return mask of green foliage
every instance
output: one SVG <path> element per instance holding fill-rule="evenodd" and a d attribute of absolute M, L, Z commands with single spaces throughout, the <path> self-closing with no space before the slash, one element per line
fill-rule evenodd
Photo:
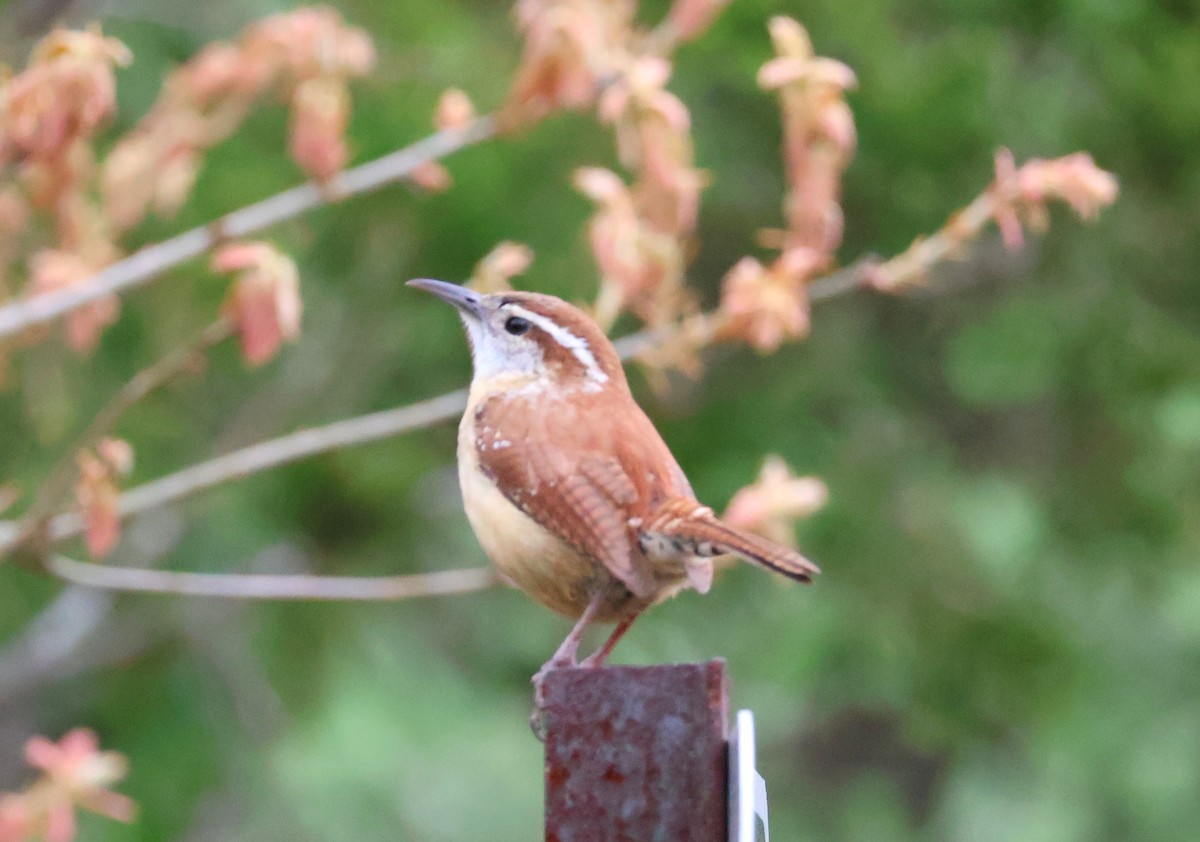
<path fill-rule="evenodd" d="M 1090 229 L 1055 213 L 1050 233 L 1013 256 L 989 241 L 923 291 L 901 299 L 861 293 L 816 307 L 812 339 L 765 358 L 743 350 L 713 353 L 706 378 L 660 397 L 638 390 L 703 497 L 719 508 L 773 450 L 830 484 L 831 504 L 800 529 L 801 545 L 826 571 L 810 590 L 780 584 L 749 569 L 724 573 L 709 596 L 686 595 L 649 613 L 616 652 L 620 662 L 728 657 L 736 706 L 755 709 L 776 839 L 1162 840 L 1191 838 L 1200 822 L 1200 330 L 1200 154 L 1200 17 L 1193 3 L 869 2 L 800 9 L 818 50 L 854 67 L 860 150 L 847 175 L 845 258 L 898 252 L 989 182 L 994 148 L 1008 144 L 1020 159 L 1086 149 L 1121 178 L 1122 198 Z M 126 790 L 143 808 L 138 824 L 85 823 L 85 839 L 531 839 L 540 833 L 540 750 L 527 731 L 528 680 L 566 628 L 520 595 L 498 591 L 394 606 L 208 605 L 164 597 L 120 596 L 92 642 L 140 640 L 132 656 L 78 672 L 70 667 L 0 709 L 3 733 L 91 725 L 133 764 Z M 135 481 L 161 475 L 209 454 L 306 426 L 431 396 L 467 382 L 468 354 L 451 314 L 401 285 L 416 274 L 458 279 L 501 238 L 528 241 L 537 254 L 527 285 L 582 300 L 596 289 L 582 226 L 589 210 L 568 182 L 574 166 L 613 162 L 607 131 L 571 115 L 451 158 L 456 188 L 433 198 L 396 186 L 277 227 L 270 237 L 298 260 L 307 307 L 302 342 L 262 369 L 247 371 L 231 351 L 142 405 L 119 428 L 139 451 Z M 282 570 L 385 574 L 482 564 L 457 500 L 449 427 L 322 458 L 224 487 L 137 527 L 115 559 L 192 570 Z M 699 165 L 710 170 L 693 281 L 711 305 L 721 275 L 779 215 L 778 110 L 753 77 L 770 50 L 764 24 L 778 4 L 737 0 L 704 39 L 682 50 L 673 87 L 692 110 Z M 33 488 L 49 463 L 121 381 L 211 319 L 226 284 L 197 264 L 125 299 L 125 315 L 89 360 L 46 346 L 15 355 L 16 383 L 0 396 L 0 475 Z M 351 137 L 361 160 L 425 135 L 439 91 L 459 85 L 485 110 L 500 102 L 519 50 L 508 19 L 495 4 L 338 2 L 346 19 L 373 32 L 382 59 L 375 77 L 356 87 Z M 282 4 L 223 0 L 176 13 L 158 4 L 92 4 L 137 58 L 121 75 L 122 126 L 131 123 L 170 64 Z M 196 198 L 174 221 L 148 221 L 136 235 L 148 242 L 298 182 L 284 152 L 283 112 L 269 110 L 209 159 Z M 0 633 L 10 642 L 56 590 L 13 564 L 0 566 Z M 15 783 L 15 752 L 6 738 L 0 787 Z"/>

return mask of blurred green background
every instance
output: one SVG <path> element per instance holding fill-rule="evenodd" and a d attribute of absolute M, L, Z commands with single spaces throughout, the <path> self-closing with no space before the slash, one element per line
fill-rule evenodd
<path fill-rule="evenodd" d="M 635 388 L 705 500 L 720 508 L 771 451 L 829 483 L 831 504 L 799 529 L 800 544 L 826 571 L 813 588 L 794 587 L 747 567 L 727 571 L 707 598 L 689 594 L 648 613 L 616 652 L 617 663 L 728 658 L 735 706 L 754 709 L 776 840 L 1185 840 L 1200 829 L 1200 182 L 1200 4 L 1186 0 L 915 0 L 790 4 L 736 0 L 704 38 L 681 51 L 672 87 L 692 109 L 699 165 L 710 170 L 692 279 L 711 305 L 722 273 L 780 218 L 779 114 L 773 98 L 754 89 L 754 71 L 770 55 L 766 18 L 785 11 L 808 25 L 818 52 L 848 62 L 861 84 L 850 96 L 861 143 L 845 182 L 846 262 L 866 252 L 894 254 L 984 187 L 1000 144 L 1024 158 L 1087 150 L 1122 180 L 1119 203 L 1089 227 L 1056 210 L 1051 231 L 1014 256 L 989 235 L 971 255 L 905 298 L 857 293 L 818 306 L 811 339 L 767 357 L 728 347 L 710 355 L 707 375 L 656 397 L 636 375 Z M 0 567 L 0 790 L 21 783 L 20 742 L 86 724 L 133 763 L 125 790 L 143 807 L 134 826 L 86 818 L 84 840 L 527 840 L 541 836 L 541 748 L 528 732 L 529 678 L 568 626 L 513 590 L 385 605 L 242 604 L 74 591 L 7 564 Z M 444 306 L 401 285 L 414 275 L 459 279 L 501 238 L 530 243 L 538 257 L 523 285 L 582 300 L 596 289 L 582 226 L 591 208 L 569 185 L 573 167 L 614 163 L 611 136 L 588 116 L 567 116 L 450 158 L 456 188 L 432 197 L 397 186 L 314 213 L 269 232 L 300 264 L 306 307 L 303 341 L 260 370 L 246 371 L 233 348 L 218 348 L 207 371 L 152 396 L 119 426 L 138 451 L 134 483 L 278 433 L 437 395 L 468 382 L 469 358 L 456 321 Z M 261 474 L 132 523 L 113 561 L 178 569 L 379 574 L 473 566 L 484 561 L 461 512 L 453 466 L 454 424 Z M 0 476 L 31 488 L 89 417 L 126 378 L 211 319 L 228 285 L 198 261 L 125 298 L 124 315 L 89 360 L 49 343 L 16 354 L 14 381 L 0 396 Z M 505 3 L 348 0 L 334 5 L 377 40 L 378 72 L 356 87 L 351 139 L 360 161 L 424 136 L 439 92 L 459 85 L 485 110 L 499 104 L 520 50 Z M 0 13 L 8 61 L 18 63 L 50 6 L 75 24 L 98 18 L 137 58 L 120 76 L 120 131 L 151 103 L 164 72 L 205 44 L 291 3 L 95 0 L 85 3 L 10 2 Z M 177 218 L 143 224 L 134 241 L 147 243 L 298 182 L 284 151 L 286 114 L 270 106 L 209 158 L 195 198 Z M 656 21 L 667 4 L 646 3 L 643 17 Z"/>

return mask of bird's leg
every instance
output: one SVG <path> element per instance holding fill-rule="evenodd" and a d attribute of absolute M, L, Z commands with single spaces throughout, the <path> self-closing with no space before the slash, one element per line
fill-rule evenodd
<path fill-rule="evenodd" d="M 597 591 L 593 596 L 570 632 L 552 656 L 541 668 L 534 678 L 534 684 L 539 683 L 539 679 L 551 670 L 569 666 L 577 665 L 576 655 L 581 641 L 582 636 L 586 629 L 595 619 L 601 607 L 605 594 L 601 591 Z"/>
<path fill-rule="evenodd" d="M 531 726 L 540 740 L 543 736 L 541 722 L 544 700 L 543 684 L 546 676 L 550 671 L 566 667 L 578 666 L 576 657 L 582 636 L 588 626 L 592 623 L 599 612 L 605 597 L 603 590 L 597 590 L 570 632 L 552 656 L 538 671 L 532 678 L 534 689 L 534 710 L 531 719 Z"/>
<path fill-rule="evenodd" d="M 545 678 L 551 670 L 577 666 L 577 652 L 583 635 L 587 627 L 592 623 L 599 612 L 604 599 L 604 591 L 598 590 L 592 597 L 572 629 L 549 660 L 545 663 L 532 678 L 534 689 L 534 707 L 530 722 L 531 728 L 538 739 L 544 741 L 544 732 L 543 713 L 545 700 L 543 686 Z"/>
<path fill-rule="evenodd" d="M 600 649 L 583 660 L 579 665 L 586 668 L 597 668 L 603 666 L 614 648 L 640 614 L 644 608 L 636 608 L 618 623 L 609 637 Z"/>

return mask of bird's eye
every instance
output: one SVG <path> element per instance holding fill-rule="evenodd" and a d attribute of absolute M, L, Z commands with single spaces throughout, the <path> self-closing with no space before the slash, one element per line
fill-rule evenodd
<path fill-rule="evenodd" d="M 521 335 L 527 333 L 531 326 L 529 321 L 518 316 L 511 316 L 505 321 L 504 326 L 505 330 L 510 334 L 515 335 Z"/>

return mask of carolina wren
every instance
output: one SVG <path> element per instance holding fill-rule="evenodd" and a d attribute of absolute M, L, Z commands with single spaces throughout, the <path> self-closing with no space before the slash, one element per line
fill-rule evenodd
<path fill-rule="evenodd" d="M 438 280 L 419 279 L 408 282 L 453 304 L 462 319 L 471 346 L 474 374 L 458 438 L 458 469 L 466 513 L 477 538 L 503 578 L 553 610 L 578 622 L 535 680 L 553 668 L 575 664 L 582 631 L 592 622 L 617 622 L 607 642 L 582 665 L 599 666 L 641 611 L 687 587 L 706 593 L 713 579 L 712 557 L 728 552 L 797 580 L 808 583 L 819 568 L 793 550 L 726 525 L 696 499 L 686 477 L 654 426 L 632 397 L 618 354 L 600 329 L 583 311 L 555 297 L 527 292 L 484 294 Z"/>

